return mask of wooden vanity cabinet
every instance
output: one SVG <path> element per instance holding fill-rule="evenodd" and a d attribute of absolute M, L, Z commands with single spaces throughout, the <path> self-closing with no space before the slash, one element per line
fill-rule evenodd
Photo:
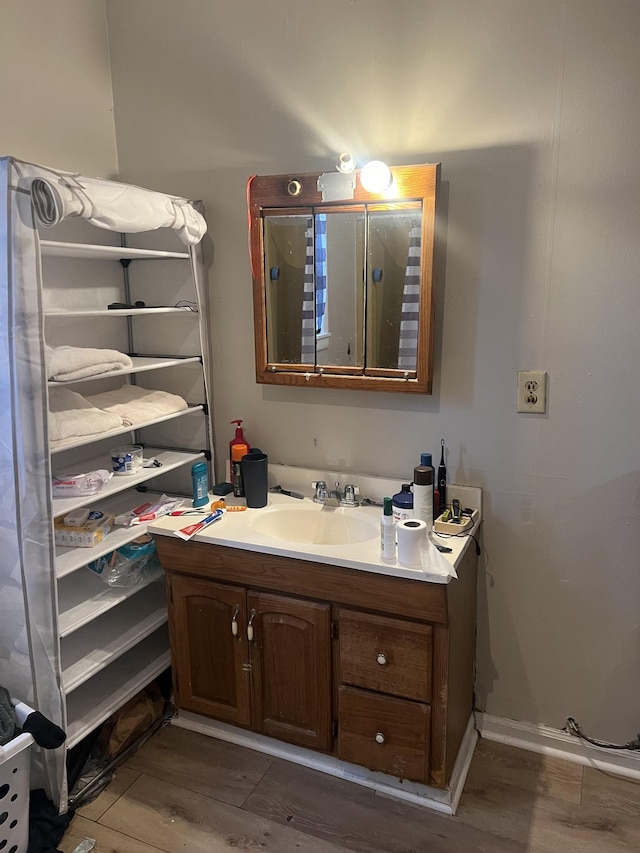
<path fill-rule="evenodd" d="M 167 583 L 170 611 L 170 633 L 174 667 L 174 693 L 177 707 L 237 725 L 301 746 L 324 750 L 330 750 L 331 702 L 330 695 L 330 606 L 325 604 L 254 591 L 168 572 Z"/>
<path fill-rule="evenodd" d="M 321 751 L 370 769 L 445 789 L 472 712 L 475 647 L 477 559 L 473 548 L 468 548 L 457 569 L 459 578 L 448 584 L 431 583 L 222 546 L 156 536 L 157 547 L 167 580 L 176 707 L 247 728 L 280 740 Z"/>

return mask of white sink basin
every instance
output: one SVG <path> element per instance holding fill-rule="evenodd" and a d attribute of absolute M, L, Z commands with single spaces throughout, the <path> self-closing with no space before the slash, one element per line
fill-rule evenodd
<path fill-rule="evenodd" d="M 372 516 L 358 515 L 358 509 L 320 507 L 314 508 L 279 507 L 275 506 L 255 513 L 247 520 L 247 524 L 256 532 L 273 538 L 296 543 L 307 543 L 319 545 L 348 545 L 368 541 L 379 536 L 379 524 Z"/>

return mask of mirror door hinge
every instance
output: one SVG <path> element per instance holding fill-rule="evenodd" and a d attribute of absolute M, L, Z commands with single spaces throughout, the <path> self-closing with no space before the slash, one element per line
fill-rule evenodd
<path fill-rule="evenodd" d="M 330 638 L 333 639 L 337 639 L 338 637 L 338 622 L 336 621 L 331 621 L 330 626 Z"/>
<path fill-rule="evenodd" d="M 332 721 L 331 734 L 332 732 L 332 738 L 335 739 L 338 737 L 338 721 L 337 719 Z"/>

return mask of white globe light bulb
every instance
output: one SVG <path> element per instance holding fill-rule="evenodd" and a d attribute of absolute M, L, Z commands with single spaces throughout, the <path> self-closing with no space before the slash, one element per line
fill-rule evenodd
<path fill-rule="evenodd" d="M 390 169 L 384 162 L 377 160 L 373 160 L 366 164 L 362 169 L 360 175 L 360 181 L 363 188 L 367 191 L 373 193 L 380 193 L 385 191 L 390 186 L 392 178 Z"/>

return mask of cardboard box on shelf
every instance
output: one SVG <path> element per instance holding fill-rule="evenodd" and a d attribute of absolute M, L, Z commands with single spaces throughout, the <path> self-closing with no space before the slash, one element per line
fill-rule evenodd
<path fill-rule="evenodd" d="M 113 528 L 115 515 L 95 510 L 90 513 L 86 522 L 80 526 L 70 526 L 64 523 L 64 518 L 55 518 L 54 525 L 55 544 L 65 547 L 73 547 L 92 548 L 99 544 L 109 533 Z"/>

